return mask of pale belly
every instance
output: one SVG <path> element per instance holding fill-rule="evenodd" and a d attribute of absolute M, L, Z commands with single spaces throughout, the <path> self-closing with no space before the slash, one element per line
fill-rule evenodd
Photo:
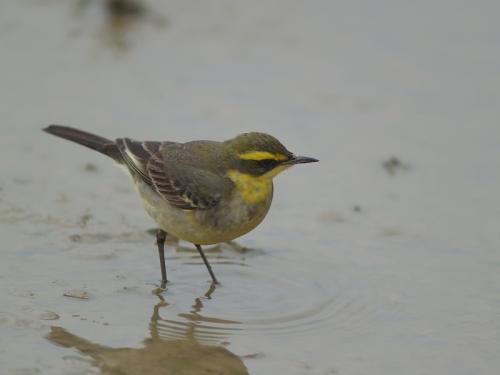
<path fill-rule="evenodd" d="M 232 240 L 247 233 L 256 227 L 265 217 L 270 207 L 272 199 L 272 189 L 267 197 L 260 202 L 253 204 L 244 204 L 242 199 L 236 191 L 233 198 L 219 204 L 216 208 L 204 210 L 184 210 L 173 207 L 163 198 L 142 181 L 137 181 L 137 188 L 143 200 L 145 209 L 161 229 L 178 238 L 197 244 L 213 244 Z"/>

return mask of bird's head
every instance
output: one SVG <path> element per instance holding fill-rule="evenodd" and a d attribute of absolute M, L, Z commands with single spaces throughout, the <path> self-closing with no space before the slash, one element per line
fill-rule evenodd
<path fill-rule="evenodd" d="M 264 133 L 253 132 L 242 134 L 226 142 L 230 154 L 231 168 L 239 173 L 256 177 L 272 178 L 284 170 L 295 164 L 317 162 L 318 160 L 310 157 L 300 156 L 296 156 L 291 152 L 279 141 L 274 137 Z"/>

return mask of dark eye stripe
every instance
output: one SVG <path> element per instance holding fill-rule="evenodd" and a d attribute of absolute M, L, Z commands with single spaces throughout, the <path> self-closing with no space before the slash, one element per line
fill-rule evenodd
<path fill-rule="evenodd" d="M 275 167 L 278 163 L 278 161 L 273 159 L 263 159 L 256 162 L 258 163 L 260 167 L 267 169 L 271 169 Z"/>

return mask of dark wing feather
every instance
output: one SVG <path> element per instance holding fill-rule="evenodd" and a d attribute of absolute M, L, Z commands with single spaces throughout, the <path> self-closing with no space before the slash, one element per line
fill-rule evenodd
<path fill-rule="evenodd" d="M 139 142 L 124 137 L 116 140 L 122 159 L 133 175 L 140 178 L 172 205 L 182 209 L 206 209 L 214 207 L 218 204 L 224 191 L 230 188 L 231 181 L 212 172 L 197 168 L 171 160 L 166 160 L 160 151 L 161 147 L 169 145 L 174 142 Z"/>
<path fill-rule="evenodd" d="M 152 182 L 147 171 L 147 165 L 150 159 L 159 149 L 163 142 L 154 142 L 150 141 L 140 142 L 132 140 L 128 138 L 121 138 L 116 140 L 116 143 L 121 154 L 123 160 L 132 173 L 137 175 L 147 183 L 152 186 Z"/>
<path fill-rule="evenodd" d="M 220 176 L 212 172 L 187 165 L 164 160 L 160 154 L 156 154 L 149 160 L 148 167 L 148 171 L 154 187 L 156 191 L 173 205 L 182 209 L 208 209 L 217 206 L 224 193 L 231 187 L 232 182 L 228 179 Z"/>

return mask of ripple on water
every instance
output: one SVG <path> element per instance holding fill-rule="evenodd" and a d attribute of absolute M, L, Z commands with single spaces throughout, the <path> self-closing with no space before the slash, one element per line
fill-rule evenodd
<path fill-rule="evenodd" d="M 264 271 L 247 265 L 246 267 L 224 267 L 224 284 L 200 292 L 194 299 L 186 296 L 193 296 L 192 281 L 185 281 L 189 275 L 184 275 L 183 280 L 174 281 L 165 295 L 165 305 L 158 312 L 160 317 L 156 320 L 155 327 L 161 337 L 168 339 L 176 339 L 190 337 L 208 344 L 221 343 L 233 334 L 281 335 L 321 329 L 324 327 L 353 329 L 369 319 L 372 309 L 366 307 L 366 299 L 345 288 L 333 277 L 329 285 L 323 285 L 311 280 L 301 279 L 291 275 L 281 275 Z"/>

